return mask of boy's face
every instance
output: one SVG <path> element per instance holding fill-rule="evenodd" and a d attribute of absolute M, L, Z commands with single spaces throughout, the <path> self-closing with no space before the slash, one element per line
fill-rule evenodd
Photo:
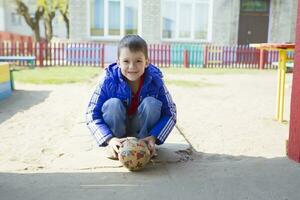
<path fill-rule="evenodd" d="M 148 59 L 146 59 L 144 54 L 142 51 L 132 52 L 131 52 L 129 48 L 125 47 L 120 49 L 119 57 L 117 61 L 118 65 L 120 66 L 122 75 L 126 77 L 128 81 L 134 81 L 132 82 L 139 80 L 139 79 L 144 73 L 145 69 L 148 65 Z"/>

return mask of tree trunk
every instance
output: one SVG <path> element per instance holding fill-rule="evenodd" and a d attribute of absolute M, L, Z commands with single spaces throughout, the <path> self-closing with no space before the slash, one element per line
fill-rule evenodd
<path fill-rule="evenodd" d="M 46 40 L 49 42 L 50 42 L 53 36 L 53 30 L 52 23 L 52 19 L 48 17 L 44 18 L 44 23 L 46 36 Z"/>
<path fill-rule="evenodd" d="M 24 17 L 24 18 L 26 22 L 30 27 L 32 30 L 34 34 L 34 41 L 40 41 L 41 38 L 40 35 L 39 21 L 41 18 L 44 12 L 44 10 L 42 7 L 38 7 L 33 18 L 30 14 L 28 8 L 21 0 L 16 0 L 17 10 L 18 14 L 19 14 Z"/>
<path fill-rule="evenodd" d="M 61 9 L 60 12 L 63 17 L 63 19 L 66 25 L 67 33 L 67 38 L 70 38 L 70 34 L 69 21 L 68 12 L 63 12 Z"/>
<path fill-rule="evenodd" d="M 67 37 L 68 39 L 70 38 L 70 27 L 69 27 L 69 19 L 66 17 L 66 19 L 64 19 L 65 22 L 66 23 L 66 28 L 67 28 Z M 65 18 L 65 17 L 64 17 Z"/>
<path fill-rule="evenodd" d="M 37 42 L 35 41 L 40 41 L 41 39 L 40 34 L 40 30 L 39 26 L 35 26 L 33 30 L 34 34 L 34 35 L 33 41 Z"/>

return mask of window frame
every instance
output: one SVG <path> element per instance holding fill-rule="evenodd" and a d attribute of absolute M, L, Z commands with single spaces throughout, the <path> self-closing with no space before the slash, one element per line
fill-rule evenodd
<path fill-rule="evenodd" d="M 10 23 L 14 26 L 21 26 L 22 24 L 22 16 L 20 15 L 16 12 L 11 12 L 10 21 Z"/>
<path fill-rule="evenodd" d="M 240 5 L 240 12 L 245 13 L 269 13 L 270 1 L 271 0 L 264 0 L 264 3 L 266 3 L 266 7 L 265 7 L 266 9 L 265 10 L 261 10 L 257 9 L 258 8 L 254 5 L 252 6 L 255 6 L 251 8 L 250 6 L 250 10 L 248 10 L 242 7 L 245 2 L 246 1 L 241 0 Z M 252 3 L 255 3 L 257 0 L 254 1 L 252 0 Z"/>
<path fill-rule="evenodd" d="M 104 34 L 103 36 L 99 36 L 91 35 L 91 17 L 90 8 L 91 0 L 85 2 L 87 2 L 87 34 L 90 39 L 94 39 L 102 41 L 117 41 L 121 39 L 125 34 L 125 1 L 127 0 L 120 0 L 120 35 L 109 35 L 109 23 L 108 25 L 109 20 L 108 19 L 109 15 L 108 11 L 109 5 L 108 5 L 110 0 L 103 0 L 104 2 Z M 137 5 L 138 11 L 138 17 L 137 22 L 138 20 L 137 29 L 137 34 L 141 36 L 142 21 L 141 16 L 142 18 L 142 0 L 137 0 L 138 2 L 138 7 Z"/>
<path fill-rule="evenodd" d="M 161 31 L 160 36 L 162 42 L 211 42 L 212 34 L 212 28 L 213 8 L 213 0 L 203 1 L 205 0 L 188 0 L 190 1 L 182 0 L 170 0 L 175 2 L 176 4 L 176 20 L 175 33 L 175 37 L 173 38 L 164 38 L 163 35 L 163 16 L 161 12 L 160 21 L 160 27 Z M 195 36 L 195 20 L 196 4 L 199 3 L 208 3 L 209 10 L 208 13 L 208 18 L 207 37 L 204 39 L 196 39 Z M 187 38 L 183 38 L 179 37 L 180 28 L 179 30 L 179 28 L 180 4 L 188 4 L 186 3 L 190 3 L 192 7 L 191 20 L 191 29 L 190 27 L 191 32 L 191 36 Z M 161 0 L 161 9 L 162 11 L 162 7 L 165 0 Z"/>

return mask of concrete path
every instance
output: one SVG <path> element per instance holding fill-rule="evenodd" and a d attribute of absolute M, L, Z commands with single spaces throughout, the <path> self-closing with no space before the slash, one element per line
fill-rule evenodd
<path fill-rule="evenodd" d="M 300 196 L 299 186 L 300 184 L 300 169 L 299 165 L 285 158 L 266 159 L 262 158 L 240 157 L 233 157 L 221 155 L 203 155 L 194 155 L 194 161 L 171 163 L 156 163 L 149 166 L 141 172 L 129 172 L 121 168 L 101 168 L 71 172 L 5 173 L 0 173 L 0 187 L 1 199 L 10 200 L 28 199 L 33 200 L 38 200 L 42 199 L 49 200 L 57 199 L 72 200 L 77 199 L 86 200 L 113 199 L 117 200 L 122 199 L 151 199 L 155 198 L 164 199 L 176 199 L 180 200 L 187 199 L 203 199 L 238 200 L 242 199 L 257 200 L 257 199 L 264 200 L 298 200 Z"/>

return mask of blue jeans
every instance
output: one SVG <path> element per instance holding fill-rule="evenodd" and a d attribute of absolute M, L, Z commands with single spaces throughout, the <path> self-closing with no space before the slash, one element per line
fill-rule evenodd
<path fill-rule="evenodd" d="M 131 136 L 139 138 L 144 138 L 151 135 L 149 133 L 160 117 L 161 113 L 162 102 L 158 100 L 153 97 L 146 97 L 141 103 L 138 107 L 137 111 L 135 115 L 128 116 L 127 111 L 121 100 L 117 98 L 112 98 L 108 100 L 104 103 L 102 108 L 103 118 L 106 123 L 112 131 L 114 136 L 120 138 Z"/>

